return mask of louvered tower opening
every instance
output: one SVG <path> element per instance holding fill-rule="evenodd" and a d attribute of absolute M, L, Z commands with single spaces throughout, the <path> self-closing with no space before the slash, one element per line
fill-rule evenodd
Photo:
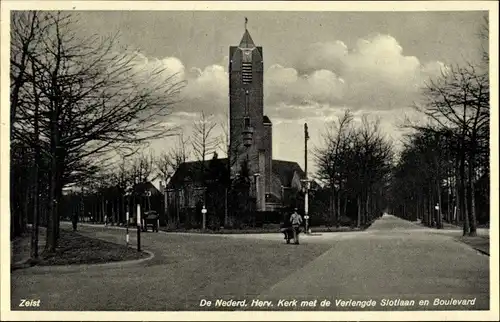
<path fill-rule="evenodd" d="M 242 76 L 243 82 L 244 84 L 248 84 L 252 82 L 252 62 L 242 62 Z"/>

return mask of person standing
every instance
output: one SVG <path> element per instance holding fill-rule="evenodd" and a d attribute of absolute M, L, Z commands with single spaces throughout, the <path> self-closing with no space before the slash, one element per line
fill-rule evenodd
<path fill-rule="evenodd" d="M 299 244 L 299 232 L 300 226 L 302 223 L 302 219 L 300 215 L 298 214 L 297 209 L 296 207 L 290 218 L 290 221 L 292 225 L 294 240 L 295 244 Z"/>
<path fill-rule="evenodd" d="M 79 214 L 75 212 L 72 217 L 72 225 L 73 231 L 77 231 L 78 215 Z"/>

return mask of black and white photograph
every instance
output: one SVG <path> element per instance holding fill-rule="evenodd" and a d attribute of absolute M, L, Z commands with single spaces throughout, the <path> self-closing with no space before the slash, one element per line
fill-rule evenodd
<path fill-rule="evenodd" d="M 498 320 L 498 3 L 493 1 L 447 2 L 245 2 L 7 1 L 2 3 L 1 22 L 1 178 L 2 320 L 121 320 L 125 319 L 252 320 L 284 319 L 291 320 Z"/>

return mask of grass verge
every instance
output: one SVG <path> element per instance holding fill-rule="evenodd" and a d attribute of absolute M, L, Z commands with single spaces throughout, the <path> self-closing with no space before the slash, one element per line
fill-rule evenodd
<path fill-rule="evenodd" d="M 255 228 L 233 229 L 227 229 L 213 230 L 205 229 L 207 230 L 197 229 L 169 229 L 160 227 L 159 230 L 167 232 L 184 232 L 189 233 L 212 234 L 251 234 L 274 233 L 279 233 L 281 229 L 277 228 Z M 337 228 L 333 227 L 313 227 L 312 230 L 314 232 L 341 232 L 358 231 L 363 229 L 358 228 L 342 227 Z"/>
<path fill-rule="evenodd" d="M 473 248 L 482 253 L 489 256 L 490 254 L 490 241 L 488 237 L 480 236 L 471 237 L 469 236 L 462 236 L 457 238 L 457 240 L 463 243 L 468 245 Z"/>
<path fill-rule="evenodd" d="M 13 267 L 14 269 L 29 266 L 55 266 L 64 265 L 97 264 L 122 261 L 141 259 L 150 256 L 145 252 L 139 252 L 132 248 L 98 239 L 87 237 L 72 231 L 61 229 L 58 244 L 55 253 L 48 254 L 41 251 L 40 258 L 36 261 L 30 260 L 25 264 L 20 267 Z M 13 250 L 14 254 L 11 259 L 23 257 L 29 258 L 29 244 L 30 240 L 28 236 L 22 241 L 18 241 Z"/>

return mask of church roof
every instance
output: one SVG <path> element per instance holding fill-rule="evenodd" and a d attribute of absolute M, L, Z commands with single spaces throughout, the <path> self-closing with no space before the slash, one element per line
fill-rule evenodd
<path fill-rule="evenodd" d="M 202 161 L 189 161 L 181 164 L 170 180 L 168 185 L 171 186 L 179 187 L 188 182 L 201 183 L 201 174 L 200 170 L 202 165 Z M 297 162 L 277 160 L 272 160 L 272 168 L 273 172 L 280 180 L 282 185 L 286 187 L 290 187 L 295 173 L 297 172 L 300 178 L 305 178 L 305 173 L 300 167 Z M 227 166 L 227 158 L 221 158 L 216 160 L 218 160 L 221 166 Z M 208 169 L 210 164 L 211 160 L 205 160 L 205 169 Z"/>
<path fill-rule="evenodd" d="M 280 179 L 282 185 L 286 187 L 290 187 L 293 179 L 294 174 L 297 173 L 301 179 L 305 179 L 305 172 L 301 168 L 297 162 L 278 160 L 272 160 L 272 169 L 273 173 L 277 175 Z"/>
<path fill-rule="evenodd" d="M 150 191 L 152 195 L 156 195 L 160 193 L 160 192 L 152 183 L 148 181 L 149 182 L 142 182 L 138 183 L 133 186 L 133 191 L 136 193 L 142 194 L 145 192 Z"/>
<path fill-rule="evenodd" d="M 246 28 L 243 36 L 240 42 L 239 47 L 242 48 L 252 48 L 256 47 L 247 29 Z"/>
<path fill-rule="evenodd" d="M 202 168 L 202 161 L 189 161 L 181 164 L 176 171 L 169 182 L 168 186 L 179 186 L 183 185 L 186 181 L 189 182 L 201 183 L 202 179 L 202 171 L 200 171 Z M 227 167 L 227 158 L 221 158 L 216 160 L 219 162 L 219 166 Z M 204 169 L 206 173 L 210 167 L 211 159 L 205 160 Z"/>

